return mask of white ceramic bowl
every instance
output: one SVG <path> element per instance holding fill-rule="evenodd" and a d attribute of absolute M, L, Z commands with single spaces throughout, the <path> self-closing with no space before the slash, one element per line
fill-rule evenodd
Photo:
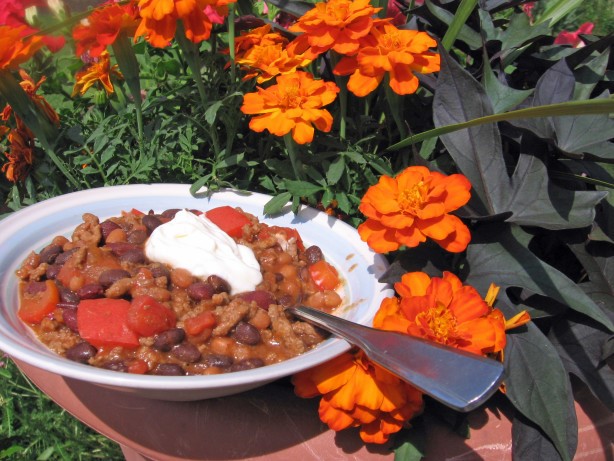
<path fill-rule="evenodd" d="M 191 196 L 188 185 L 168 184 L 154 184 L 107 187 L 76 192 L 44 201 L 21 210 L 0 221 L 0 350 L 21 361 L 49 372 L 146 397 L 167 400 L 194 400 L 224 396 L 248 390 L 317 365 L 331 359 L 349 349 L 349 344 L 340 339 L 330 338 L 307 353 L 283 362 L 251 370 L 217 375 L 175 377 L 140 375 L 116 372 L 80 364 L 60 357 L 50 351 L 37 340 L 27 326 L 17 317 L 18 301 L 16 270 L 30 251 L 40 251 L 56 235 L 70 235 L 85 212 L 93 213 L 102 219 L 120 214 L 122 210 L 138 209 L 146 212 L 151 209 L 161 211 L 171 208 L 207 209 L 222 205 L 238 206 L 269 224 L 296 227 L 306 243 L 319 245 L 328 260 L 337 268 L 344 279 L 344 303 L 337 314 L 360 324 L 370 325 L 382 299 L 394 294 L 389 286 L 377 281 L 388 265 L 385 259 L 369 250 L 353 227 L 312 208 L 304 208 L 296 215 L 289 210 L 275 217 L 263 217 L 263 207 L 271 197 L 262 194 L 227 191 Z"/>

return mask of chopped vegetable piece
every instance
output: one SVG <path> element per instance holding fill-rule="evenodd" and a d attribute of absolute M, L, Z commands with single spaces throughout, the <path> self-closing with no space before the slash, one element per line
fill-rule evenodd
<path fill-rule="evenodd" d="M 185 332 L 189 335 L 194 336 L 198 335 L 208 328 L 213 328 L 216 324 L 216 319 L 214 313 L 210 311 L 205 311 L 193 317 L 184 320 L 184 328 Z"/>
<path fill-rule="evenodd" d="M 321 260 L 309 266 L 309 272 L 311 277 L 318 289 L 322 291 L 327 290 L 333 290 L 338 286 L 340 282 L 337 270 L 330 264 L 324 260 Z"/>
<path fill-rule="evenodd" d="M 97 298 L 98 299 L 81 300 L 77 309 L 77 322 L 79 334 L 84 340 L 96 347 L 112 346 L 110 347 L 120 346 L 128 348 L 134 348 L 139 346 L 139 339 L 137 334 L 128 327 L 127 317 L 131 304 L 128 300 L 119 299 Z"/>
<path fill-rule="evenodd" d="M 206 217 L 232 237 L 242 237 L 242 230 L 243 226 L 252 223 L 247 216 L 241 212 L 230 206 L 222 206 L 220 207 L 214 208 L 205 212 Z"/>
<path fill-rule="evenodd" d="M 133 298 L 133 299 L 127 314 L 127 324 L 133 331 L 142 336 L 151 336 L 171 328 L 175 326 L 176 320 L 176 314 L 170 309 L 163 304 L 157 301 L 152 297 L 148 295 L 141 295 Z"/>
<path fill-rule="evenodd" d="M 21 283 L 19 287 L 20 299 L 20 306 L 18 315 L 22 321 L 29 323 L 39 323 L 56 308 L 57 304 L 60 300 L 58 288 L 52 280 L 48 280 L 44 282 L 35 282 Z"/>
<path fill-rule="evenodd" d="M 299 233 L 296 229 L 288 227 L 274 226 L 265 226 L 259 231 L 258 236 L 258 240 L 266 239 L 272 235 L 279 234 L 283 235 L 288 242 L 292 238 L 296 238 L 297 246 L 302 252 L 305 248 L 301 237 Z"/>
<path fill-rule="evenodd" d="M 147 364 L 144 360 L 140 359 L 134 359 L 130 361 L 129 361 L 127 365 L 128 367 L 127 371 L 128 373 L 137 374 L 143 374 L 147 373 L 148 370 L 149 372 L 149 368 Z"/>

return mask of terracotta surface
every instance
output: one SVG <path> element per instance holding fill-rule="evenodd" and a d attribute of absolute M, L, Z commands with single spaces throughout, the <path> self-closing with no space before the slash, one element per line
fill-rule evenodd
<path fill-rule="evenodd" d="M 192 402 L 169 402 L 146 399 L 43 372 L 23 363 L 17 363 L 30 379 L 57 403 L 83 422 L 121 445 L 127 461 L 240 460 L 354 460 L 358 461 L 393 460 L 394 456 L 385 446 L 363 446 L 355 430 L 348 430 L 335 434 L 320 422 L 317 415 L 317 399 L 304 400 L 294 396 L 291 385 L 284 380 L 235 396 Z M 483 408 L 470 414 L 471 439 L 465 439 L 433 420 L 427 419 L 427 461 L 453 460 L 458 461 L 511 461 L 511 425 L 504 413 L 494 408 Z M 576 404 L 580 429 L 578 448 L 575 460 L 614 461 L 614 416 L 589 394 L 583 393 Z"/>

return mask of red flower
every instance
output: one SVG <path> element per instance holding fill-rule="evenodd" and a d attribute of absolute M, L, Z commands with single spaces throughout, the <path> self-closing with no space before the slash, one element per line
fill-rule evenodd
<path fill-rule="evenodd" d="M 554 44 L 565 45 L 570 45 L 573 47 L 578 48 L 584 46 L 584 43 L 580 37 L 581 34 L 591 34 L 594 28 L 594 24 L 590 22 L 586 22 L 580 26 L 577 30 L 573 32 L 565 31 L 560 32 L 555 39 Z"/>

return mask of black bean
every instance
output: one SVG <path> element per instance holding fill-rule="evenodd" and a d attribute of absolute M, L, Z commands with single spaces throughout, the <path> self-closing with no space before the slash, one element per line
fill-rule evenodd
<path fill-rule="evenodd" d="M 232 365 L 233 361 L 232 357 L 224 355 L 218 354 L 208 354 L 202 357 L 201 362 L 211 367 L 228 368 Z"/>
<path fill-rule="evenodd" d="M 119 280 L 126 278 L 130 278 L 131 274 L 127 271 L 122 269 L 108 269 L 100 274 L 99 279 L 98 277 L 98 282 L 102 287 L 107 288 L 111 286 L 111 285 Z"/>
<path fill-rule="evenodd" d="M 222 278 L 216 275 L 212 275 L 207 278 L 207 282 L 212 285 L 216 293 L 230 292 L 230 286 L 228 282 Z"/>
<path fill-rule="evenodd" d="M 239 322 L 236 326 L 231 336 L 238 342 L 244 344 L 250 345 L 254 345 L 258 344 L 261 340 L 260 332 L 257 328 L 250 324 L 246 322 Z"/>
<path fill-rule="evenodd" d="M 97 351 L 95 347 L 90 344 L 86 342 L 81 342 L 70 348 L 66 351 L 65 355 L 67 359 L 77 362 L 86 364 L 92 358 L 96 355 Z"/>
<path fill-rule="evenodd" d="M 62 308 L 62 318 L 65 325 L 73 332 L 78 333 L 77 312 L 77 308 Z"/>
<path fill-rule="evenodd" d="M 96 283 L 92 283 L 90 284 L 86 284 L 77 291 L 77 294 L 80 299 L 91 299 L 100 298 L 104 296 L 104 288 L 100 284 Z"/>
<path fill-rule="evenodd" d="M 75 292 L 65 287 L 61 286 L 59 288 L 60 302 L 65 303 L 78 304 L 80 300 L 80 299 L 79 295 Z"/>
<path fill-rule="evenodd" d="M 62 253 L 57 256 L 55 260 L 55 264 L 62 266 L 72 255 L 74 252 L 78 250 L 78 248 L 74 248 L 70 250 Z"/>
<path fill-rule="evenodd" d="M 324 258 L 322 250 L 318 247 L 318 246 L 314 245 L 309 247 L 305 250 L 305 256 L 307 261 L 310 265 L 315 263 L 323 259 Z"/>
<path fill-rule="evenodd" d="M 57 257 L 62 251 L 62 246 L 54 244 L 50 244 L 41 251 L 39 255 L 41 263 L 52 264 L 54 263 Z"/>
<path fill-rule="evenodd" d="M 100 222 L 100 227 L 102 235 L 105 240 L 112 231 L 120 228 L 120 226 L 116 223 L 110 220 L 106 220 L 101 223 Z"/>
<path fill-rule="evenodd" d="M 50 280 L 54 280 L 58 277 L 57 276 L 62 268 L 62 266 L 58 264 L 53 264 L 48 266 L 45 273 L 45 277 Z"/>
<path fill-rule="evenodd" d="M 128 370 L 128 365 L 123 361 L 119 359 L 109 361 L 105 362 L 101 365 L 102 368 L 114 371 L 123 372 L 127 372 Z"/>
<path fill-rule="evenodd" d="M 188 342 L 184 342 L 173 347 L 170 352 L 175 358 L 184 362 L 191 363 L 197 362 L 201 358 L 201 354 L 199 349 L 195 345 Z"/>
<path fill-rule="evenodd" d="M 164 218 L 170 218 L 170 219 L 174 218 L 177 212 L 181 210 L 179 209 L 168 209 L 163 212 L 162 212 L 161 216 Z"/>
<path fill-rule="evenodd" d="M 127 236 L 127 241 L 130 243 L 134 244 L 139 245 L 146 241 L 148 237 L 147 231 L 143 230 L 138 229 L 140 230 L 134 230 L 129 232 Z"/>
<path fill-rule="evenodd" d="M 120 261 L 123 262 L 137 264 L 141 264 L 145 262 L 146 258 L 144 253 L 142 249 L 135 249 L 126 252 L 119 257 Z"/>
<path fill-rule="evenodd" d="M 185 371 L 180 365 L 171 363 L 160 363 L 150 372 L 151 374 L 165 376 L 180 376 L 185 375 Z"/>
<path fill-rule="evenodd" d="M 157 217 L 153 215 L 147 215 L 142 218 L 142 224 L 146 227 L 150 234 L 156 228 L 163 223 L 162 222 L 158 217 Z"/>
<path fill-rule="evenodd" d="M 214 287 L 210 284 L 205 282 L 195 282 L 188 287 L 186 291 L 189 296 L 193 299 L 197 301 L 206 300 L 211 299 L 216 292 Z"/>
<path fill-rule="evenodd" d="M 248 358 L 234 363 L 230 368 L 230 371 L 234 372 L 237 371 L 241 371 L 248 370 L 261 367 L 265 365 L 262 359 L 258 358 Z"/>
<path fill-rule="evenodd" d="M 182 342 L 185 338 L 185 331 L 181 328 L 173 328 L 162 332 L 155 336 L 153 344 L 154 348 L 163 352 L 169 352 L 173 346 L 178 344 Z"/>

